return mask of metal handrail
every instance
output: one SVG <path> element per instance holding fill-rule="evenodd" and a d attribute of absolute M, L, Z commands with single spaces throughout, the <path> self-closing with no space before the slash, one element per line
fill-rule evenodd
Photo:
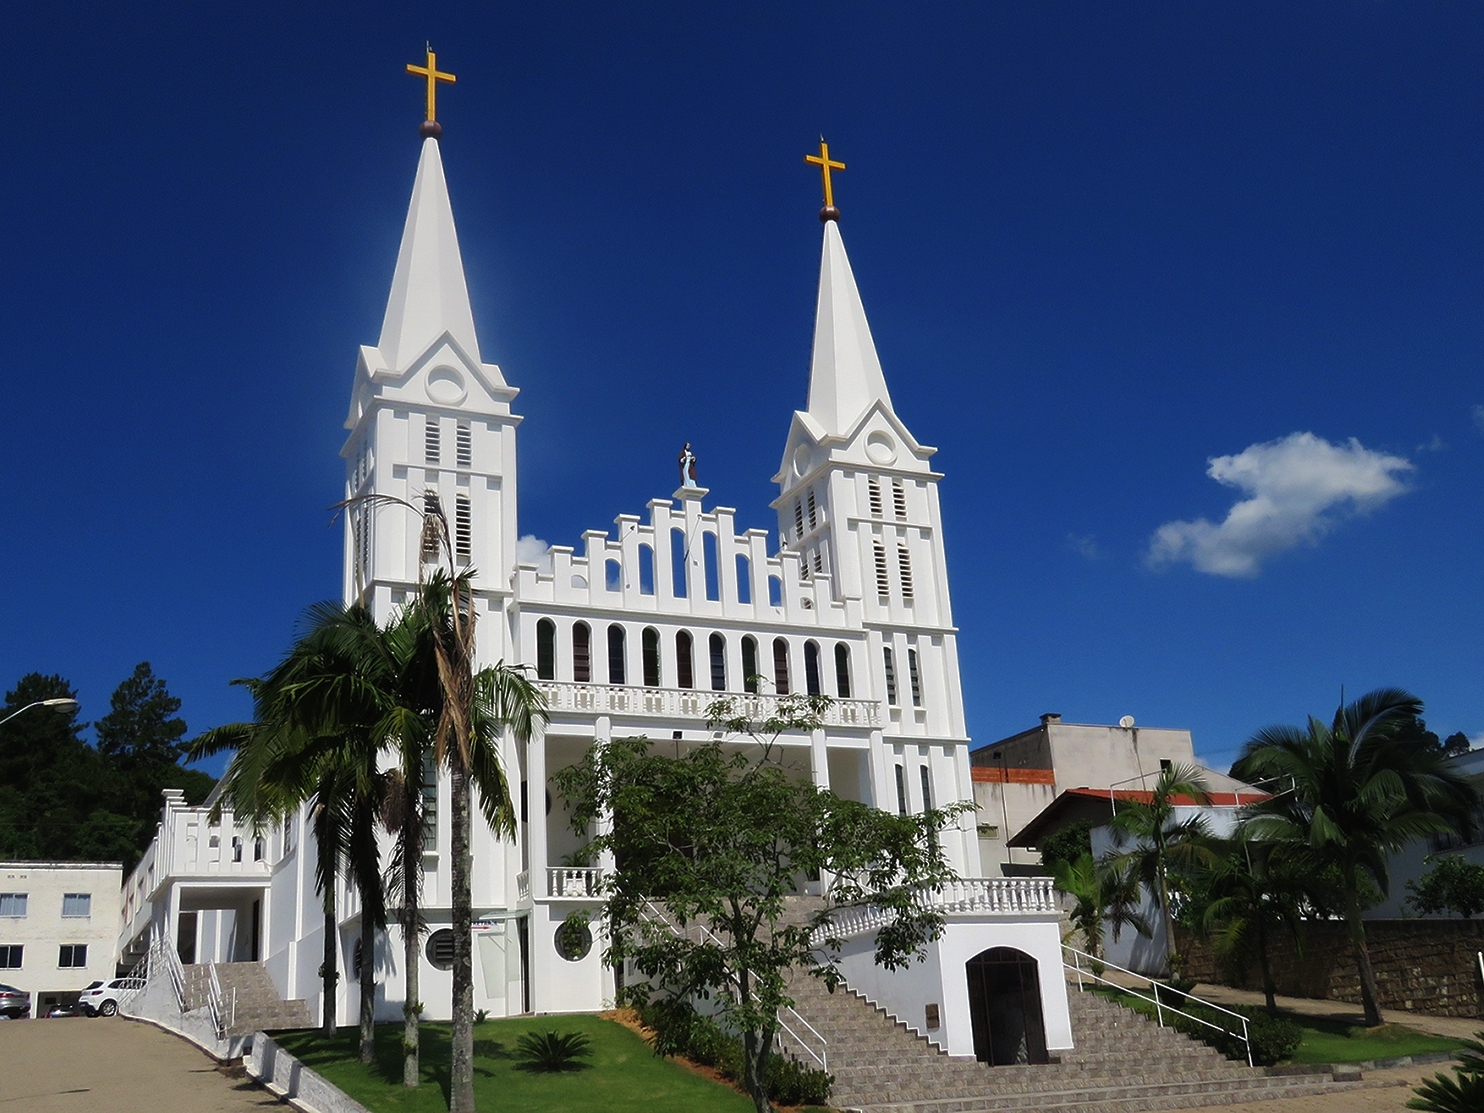
<path fill-rule="evenodd" d="M 1240 1039 L 1245 1047 L 1248 1067 L 1254 1066 L 1249 1035 L 1249 1019 L 1239 1013 L 1188 993 L 1181 994 L 1187 999 L 1241 1021 L 1241 1034 L 1236 1033 L 1160 1000 L 1154 979 L 1063 944 L 1062 949 L 1075 957 L 1072 963 L 1064 962 L 1064 968 L 1076 971 L 1079 990 L 1084 990 L 1082 983 L 1083 976 L 1155 1005 L 1158 1026 L 1165 1027 L 1163 1011 L 1169 1011 L 1209 1028 Z M 1154 996 L 1146 996 L 1126 986 L 1122 986 L 1091 971 L 1084 971 L 1081 966 L 1082 959 L 1148 982 Z"/>
<path fill-rule="evenodd" d="M 799 1046 L 817 1062 L 822 1070 L 828 1073 L 828 1040 L 791 1006 L 780 1007 L 780 1015 L 776 1018 L 780 1028 Z M 648 912 L 645 919 L 656 920 L 678 938 L 685 938 L 684 931 L 670 919 L 646 897 L 644 904 Z M 814 1036 L 822 1047 L 818 1055 L 788 1024 L 781 1014 L 785 1011 Z M 693 926 L 698 929 L 703 939 L 708 939 L 719 946 L 724 946 L 722 940 L 703 924 L 697 922 Z M 734 974 L 731 979 L 736 983 L 737 979 Z"/>

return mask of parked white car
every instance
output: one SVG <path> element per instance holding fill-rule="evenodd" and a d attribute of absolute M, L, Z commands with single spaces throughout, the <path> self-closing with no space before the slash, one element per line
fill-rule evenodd
<path fill-rule="evenodd" d="M 144 988 L 145 984 L 142 979 L 125 977 L 113 979 L 87 988 L 80 994 L 78 1004 L 88 1016 L 112 1016 L 117 1012 L 120 998 L 124 995 Z"/>

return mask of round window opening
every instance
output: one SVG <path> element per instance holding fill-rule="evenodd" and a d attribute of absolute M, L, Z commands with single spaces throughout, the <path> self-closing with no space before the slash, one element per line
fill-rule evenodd
<path fill-rule="evenodd" d="M 575 962 L 587 956 L 592 947 L 593 939 L 591 930 L 587 923 L 570 918 L 556 930 L 554 942 L 558 955 L 566 961 Z"/>
<path fill-rule="evenodd" d="M 446 928 L 435 931 L 429 936 L 425 948 L 425 954 L 430 964 L 440 970 L 450 970 L 453 964 L 454 952 L 454 932 Z"/>

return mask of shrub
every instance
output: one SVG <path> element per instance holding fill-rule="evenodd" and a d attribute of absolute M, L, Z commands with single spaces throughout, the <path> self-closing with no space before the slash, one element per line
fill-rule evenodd
<path fill-rule="evenodd" d="M 1303 1031 L 1298 1023 L 1287 1017 L 1275 1017 L 1255 1006 L 1236 1006 L 1231 1010 L 1248 1019 L 1248 1032 L 1253 1064 L 1260 1066 L 1273 1065 L 1291 1056 L 1302 1041 Z M 1177 1014 L 1167 1017 L 1167 1022 L 1183 1034 L 1207 1043 L 1232 1059 L 1246 1061 L 1246 1050 L 1239 1036 L 1224 1030 L 1238 1025 L 1229 1014 L 1197 1005 L 1189 1005 L 1182 1011 L 1223 1029 L 1219 1030 Z"/>
<path fill-rule="evenodd" d="M 770 1099 L 784 1105 L 825 1105 L 828 1101 L 834 1077 L 822 1071 L 775 1054 L 769 1059 L 768 1088 Z"/>
<path fill-rule="evenodd" d="M 530 1031 L 518 1039 L 516 1056 L 518 1069 L 536 1072 L 557 1072 L 583 1069 L 587 1065 L 579 1060 L 591 1055 L 590 1038 L 581 1032 L 561 1033 L 549 1031 L 543 1033 Z"/>

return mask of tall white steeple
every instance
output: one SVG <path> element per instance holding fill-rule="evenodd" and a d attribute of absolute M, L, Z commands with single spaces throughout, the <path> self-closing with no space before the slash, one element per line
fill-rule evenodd
<path fill-rule="evenodd" d="M 827 435 L 841 436 L 873 402 L 881 401 L 890 410 L 890 398 L 869 325 L 836 219 L 825 220 L 815 331 L 807 412 Z"/>

